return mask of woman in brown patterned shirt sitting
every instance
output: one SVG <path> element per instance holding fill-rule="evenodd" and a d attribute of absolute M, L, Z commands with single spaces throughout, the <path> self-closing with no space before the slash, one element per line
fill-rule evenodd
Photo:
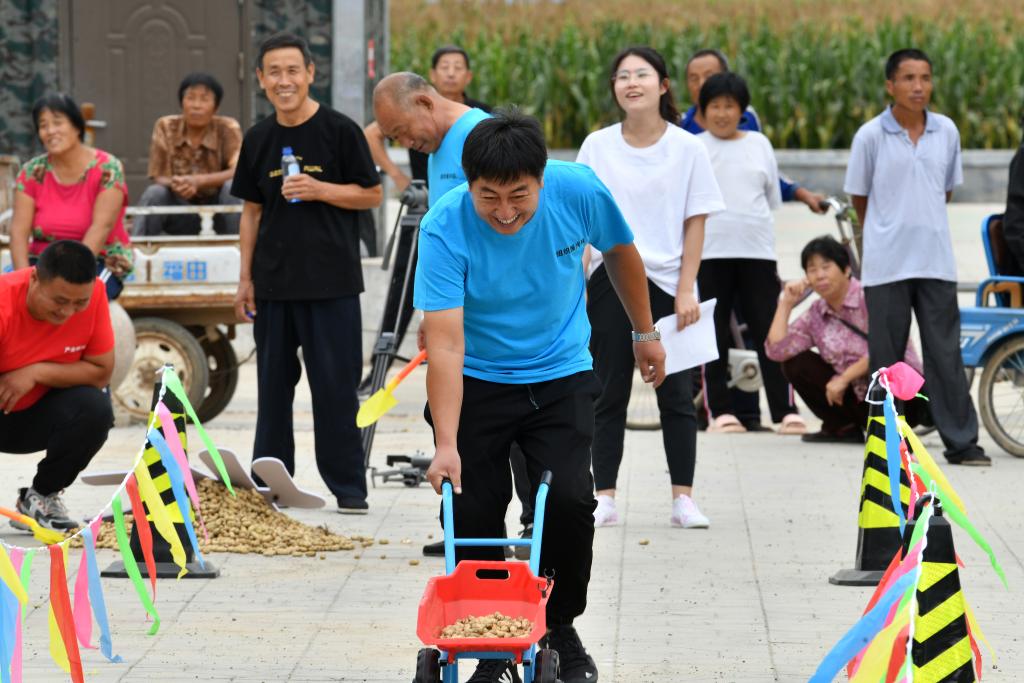
<path fill-rule="evenodd" d="M 223 95 L 223 88 L 212 75 L 198 72 L 187 75 L 180 84 L 178 93 L 182 114 L 163 116 L 155 123 L 150 148 L 148 174 L 153 181 L 140 198 L 139 207 L 226 204 L 241 204 L 240 200 L 231 195 L 230 188 L 242 140 L 242 133 L 238 122 L 230 117 L 216 115 Z M 194 235 L 200 232 L 199 215 L 152 215 L 135 217 L 133 235 Z M 220 234 L 237 234 L 239 229 L 239 214 L 218 214 L 214 221 L 214 230 Z"/>

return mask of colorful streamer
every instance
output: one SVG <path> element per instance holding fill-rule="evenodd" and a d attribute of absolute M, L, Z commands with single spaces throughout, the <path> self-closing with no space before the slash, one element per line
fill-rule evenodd
<path fill-rule="evenodd" d="M 134 474 L 126 480 L 125 488 L 131 503 L 135 529 L 138 534 L 140 546 L 150 582 L 153 600 L 156 600 L 157 581 L 155 561 L 153 551 L 152 531 L 146 517 L 146 509 L 141 499 Z"/>
<path fill-rule="evenodd" d="M 126 572 L 130 578 L 145 609 L 153 619 L 153 624 L 147 635 L 154 635 L 158 632 L 160 624 L 160 618 L 147 592 L 135 559 L 130 549 L 121 502 L 119 496 L 115 496 L 112 501 L 116 536 Z"/>
<path fill-rule="evenodd" d="M 18 621 L 21 604 L 11 589 L 5 584 L 0 584 L 0 683 L 12 683 L 10 673 L 16 645 Z"/>
<path fill-rule="evenodd" d="M 944 494 L 942 498 L 943 507 L 947 510 L 952 506 L 957 507 L 962 513 L 966 515 L 966 507 L 952 486 L 948 481 L 917 435 L 909 427 L 905 427 L 902 431 L 913 453 L 914 458 L 939 485 Z"/>
<path fill-rule="evenodd" d="M 162 463 L 170 479 L 172 491 L 177 505 L 182 517 L 183 524 L 193 549 L 194 555 L 201 567 L 205 568 L 205 564 L 200 551 L 194 528 L 191 523 L 191 511 L 185 489 L 184 476 L 168 444 L 156 429 L 152 429 L 148 436 L 150 442 L 160 455 Z"/>
<path fill-rule="evenodd" d="M 892 506 L 899 520 L 900 535 L 904 533 L 906 518 L 901 504 L 900 489 L 900 473 L 901 469 L 900 446 L 900 441 L 893 398 L 890 391 L 883 402 L 884 417 L 886 424 L 885 435 L 887 467 L 889 480 Z"/>
<path fill-rule="evenodd" d="M 206 541 L 209 542 L 209 536 L 201 513 L 200 500 L 194 478 L 174 422 L 174 419 L 166 405 L 161 400 L 157 405 L 155 411 L 162 426 L 164 440 L 166 441 L 183 475 L 184 483 Z"/>
<path fill-rule="evenodd" d="M 57 635 L 64 648 L 64 658 L 59 663 L 68 663 L 73 683 L 84 683 L 84 677 L 79 649 L 76 638 L 74 622 L 68 592 L 65 566 L 66 558 L 66 548 L 62 545 L 48 545 L 51 562 L 50 587 L 51 625 L 51 652 L 55 648 L 53 626 L 56 625 Z"/>
<path fill-rule="evenodd" d="M 73 601 L 73 618 L 75 630 L 79 645 L 88 649 L 95 649 L 91 643 L 92 625 L 91 605 L 89 595 L 89 576 L 87 566 L 87 554 L 83 549 L 75 582 Z"/>
<path fill-rule="evenodd" d="M 187 414 L 191 420 L 214 463 L 222 482 L 233 496 L 235 494 L 230 479 L 218 450 L 199 420 L 179 379 L 170 367 L 165 367 L 163 378 L 163 383 L 178 399 L 182 404 Z"/>
<path fill-rule="evenodd" d="M 28 599 L 27 594 L 22 587 L 18 575 L 4 546 L 0 543 L 0 580 L 13 594 L 21 604 L 26 603 Z"/>
<path fill-rule="evenodd" d="M 173 561 L 180 569 L 178 576 L 179 580 L 187 572 L 186 565 L 186 558 L 184 548 L 165 506 L 155 486 L 145 462 L 141 461 L 135 467 L 135 476 L 141 496 L 153 524 L 157 531 L 169 545 Z"/>
<path fill-rule="evenodd" d="M 89 592 L 93 613 L 100 630 L 100 651 L 107 660 L 113 663 L 121 663 L 124 659 L 112 653 L 112 642 L 106 606 L 96 559 L 95 546 L 95 539 L 98 535 L 100 526 L 100 519 L 98 518 L 87 527 L 83 529 L 84 552 L 87 559 L 87 569 L 89 576 Z"/>
<path fill-rule="evenodd" d="M 22 605 L 18 616 L 14 654 L 11 664 L 11 673 L 12 683 L 22 683 L 22 654 L 23 648 L 22 625 L 27 613 L 27 602 Z M 20 548 L 13 548 L 11 555 L 12 562 L 19 573 L 22 587 L 27 592 L 30 582 L 32 566 L 36 551 L 35 549 L 24 550 Z"/>

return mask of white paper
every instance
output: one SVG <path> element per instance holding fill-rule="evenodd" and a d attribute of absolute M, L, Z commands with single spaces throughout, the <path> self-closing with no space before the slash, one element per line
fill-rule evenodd
<path fill-rule="evenodd" d="M 717 299 L 711 299 L 700 303 L 701 316 L 697 322 L 686 327 L 682 331 L 677 330 L 677 316 L 673 314 L 658 320 L 655 325 L 661 334 L 663 346 L 666 352 L 666 374 L 671 374 L 719 359 L 713 316 Z"/>

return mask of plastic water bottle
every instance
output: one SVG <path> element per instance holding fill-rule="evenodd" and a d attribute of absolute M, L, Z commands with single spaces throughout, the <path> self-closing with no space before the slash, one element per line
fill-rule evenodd
<path fill-rule="evenodd" d="M 282 149 L 281 167 L 283 179 L 300 173 L 300 167 L 291 147 L 287 146 Z M 288 200 L 289 203 L 298 203 L 302 200 L 298 198 L 293 198 Z"/>

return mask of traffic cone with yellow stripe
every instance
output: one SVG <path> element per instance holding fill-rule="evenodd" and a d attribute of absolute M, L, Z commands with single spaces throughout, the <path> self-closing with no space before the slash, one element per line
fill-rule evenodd
<path fill-rule="evenodd" d="M 971 683 L 976 680 L 964 598 L 960 584 L 951 527 L 949 523 L 942 515 L 942 507 L 937 498 L 933 498 L 934 513 L 929 523 L 921 567 L 921 574 L 916 595 L 917 607 L 914 623 L 911 653 L 914 670 L 913 680 L 917 683 Z M 909 520 L 906 527 L 902 552 L 905 557 L 915 522 Z"/>
<path fill-rule="evenodd" d="M 862 586 L 877 585 L 893 557 L 901 546 L 899 518 L 894 511 L 891 501 L 885 438 L 886 424 L 881 401 L 886 400 L 886 390 L 876 383 L 869 393 L 869 412 L 866 429 L 867 433 L 858 520 L 858 535 L 854 569 L 842 569 L 829 579 L 830 584 Z M 909 481 L 901 466 L 900 473 L 900 499 L 905 515 L 910 496 Z"/>
<path fill-rule="evenodd" d="M 192 523 L 192 519 L 184 520 L 174 495 L 170 477 L 161 460 L 160 453 L 147 438 L 143 459 L 166 511 L 184 548 L 187 572 L 184 578 L 216 578 L 221 573 L 206 559 L 201 566 L 195 559 L 190 539 L 184 525 Z M 147 507 L 145 519 L 141 510 L 132 510 L 134 523 L 130 537 L 129 545 L 143 577 L 148 577 L 148 569 L 145 562 L 137 525 L 144 522 L 150 525 L 151 531 L 153 556 L 157 578 L 177 578 L 181 570 L 173 560 L 170 545 L 152 525 L 152 514 Z M 185 410 L 183 405 L 173 392 L 167 390 L 160 399 L 161 382 L 155 386 L 150 414 L 147 424 L 152 424 L 158 402 L 162 401 L 172 415 L 176 432 L 187 455 L 187 439 Z M 100 573 L 103 577 L 129 578 L 122 561 L 116 561 Z"/>

